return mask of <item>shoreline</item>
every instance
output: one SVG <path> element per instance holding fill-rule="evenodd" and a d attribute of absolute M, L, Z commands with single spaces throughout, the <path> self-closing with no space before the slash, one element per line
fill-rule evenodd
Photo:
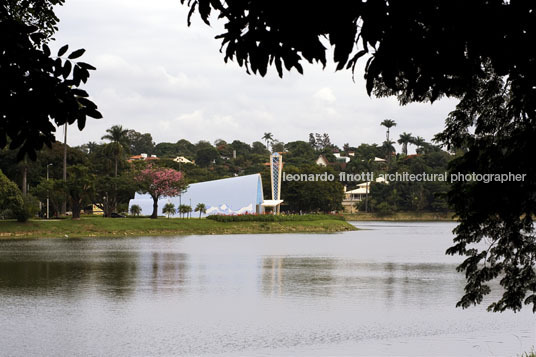
<path fill-rule="evenodd" d="M 155 236 L 172 235 L 205 235 L 228 234 L 255 234 L 278 233 L 333 233 L 358 230 L 353 225 L 344 220 L 338 220 L 326 218 L 312 221 L 250 222 L 218 222 L 211 220 L 194 218 L 186 219 L 173 218 L 169 219 L 165 218 L 152 219 L 148 218 L 119 218 L 83 217 L 79 220 L 66 219 L 44 220 L 33 220 L 23 223 L 12 220 L 0 221 L 0 240 L 32 238 L 77 238 Z"/>
<path fill-rule="evenodd" d="M 447 214 L 431 212 L 423 212 L 419 213 L 415 212 L 399 212 L 384 216 L 380 216 L 370 213 L 359 212 L 357 213 L 349 213 L 343 214 L 346 221 L 382 221 L 415 222 L 455 222 L 458 220 L 454 217 L 454 213 L 447 213 Z"/>
<path fill-rule="evenodd" d="M 252 221 L 232 222 L 219 222 L 212 220 L 193 218 L 188 219 L 160 217 L 156 220 L 145 217 L 133 218 L 105 218 L 98 216 L 83 216 L 79 221 L 68 218 L 44 220 L 37 219 L 22 223 L 11 220 L 0 221 L 0 240 L 35 238 L 73 238 L 150 236 L 240 234 L 293 233 L 333 233 L 357 230 L 350 222 L 369 221 L 414 222 L 457 222 L 452 213 L 442 214 L 431 212 L 399 212 L 386 216 L 380 216 L 370 213 L 359 212 L 351 214 L 343 214 L 344 220 L 339 220 L 327 218 L 310 221 L 291 221 L 269 222 Z"/>

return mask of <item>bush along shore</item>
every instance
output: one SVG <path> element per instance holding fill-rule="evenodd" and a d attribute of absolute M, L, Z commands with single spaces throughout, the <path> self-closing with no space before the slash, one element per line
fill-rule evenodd
<path fill-rule="evenodd" d="M 326 233 L 356 230 L 354 226 L 345 221 L 341 216 L 329 215 L 314 215 L 292 216 L 248 215 L 259 219 L 245 218 L 239 218 L 237 222 L 227 218 L 217 218 L 224 220 L 190 218 L 192 219 L 166 218 L 151 219 L 146 217 L 112 218 L 107 218 L 91 216 L 82 216 L 80 220 L 65 219 L 43 220 L 33 220 L 23 223 L 12 220 L 6 220 L 0 221 L 0 239 L 21 238 L 102 237 L 173 235 L 237 234 L 274 233 Z M 218 216 L 221 217 L 248 217 L 244 216 Z M 272 219 L 263 217 L 286 217 Z"/>
<path fill-rule="evenodd" d="M 454 213 L 433 212 L 419 212 L 413 211 L 411 212 L 396 212 L 391 214 L 385 215 L 375 213 L 365 212 L 360 212 L 344 214 L 343 217 L 348 221 L 455 221 L 457 220 Z"/>

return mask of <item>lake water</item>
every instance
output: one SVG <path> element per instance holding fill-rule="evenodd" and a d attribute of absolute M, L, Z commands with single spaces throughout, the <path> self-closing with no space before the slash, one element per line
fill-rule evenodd
<path fill-rule="evenodd" d="M 454 270 L 461 258 L 443 255 L 452 240 L 453 223 L 396 223 L 360 222 L 355 224 L 364 230 L 334 234 L 302 234 L 66 239 L 0 241 L 0 355 L 18 356 L 177 355 L 213 356 L 330 355 L 515 356 L 536 346 L 536 317 L 527 308 L 518 313 L 488 313 L 483 305 L 464 310 L 454 307 L 463 292 L 464 277 Z"/>

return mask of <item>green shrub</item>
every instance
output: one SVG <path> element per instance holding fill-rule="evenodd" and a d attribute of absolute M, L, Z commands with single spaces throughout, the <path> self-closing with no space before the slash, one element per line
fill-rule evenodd
<path fill-rule="evenodd" d="M 23 211 L 24 201 L 20 190 L 17 185 L 6 177 L 0 169 L 0 206 L 3 211 L 6 211 L 2 215 L 7 218 L 11 218 L 10 213 L 19 218 L 17 213 L 21 213 Z"/>
<path fill-rule="evenodd" d="M 394 210 L 392 206 L 386 202 L 382 202 L 376 206 L 375 211 L 376 215 L 379 216 L 385 216 L 392 215 L 394 212 Z"/>
<path fill-rule="evenodd" d="M 13 209 L 13 213 L 18 222 L 26 222 L 30 218 L 35 217 L 39 210 L 39 201 L 33 196 L 29 194 L 23 197 L 23 204 L 15 209 Z"/>
<path fill-rule="evenodd" d="M 6 208 L 8 209 L 0 209 L 0 219 L 7 219 L 14 218 L 14 215 L 12 209 Z"/>
<path fill-rule="evenodd" d="M 134 216 L 139 216 L 141 214 L 142 210 L 140 206 L 135 204 L 133 205 L 132 205 L 130 209 L 130 213 Z"/>
<path fill-rule="evenodd" d="M 531 350 L 532 351 L 526 352 L 524 352 L 524 353 L 519 356 L 521 357 L 536 357 L 536 352 L 533 346 Z"/>

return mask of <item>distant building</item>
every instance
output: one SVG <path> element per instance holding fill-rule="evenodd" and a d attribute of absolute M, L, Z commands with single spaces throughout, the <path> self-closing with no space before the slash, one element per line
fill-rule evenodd
<path fill-rule="evenodd" d="M 219 214 L 256 214 L 264 213 L 263 202 L 262 180 L 260 174 L 249 175 L 216 180 L 192 184 L 180 196 L 161 198 L 158 202 L 158 215 L 163 215 L 162 209 L 166 203 L 171 202 L 178 208 L 180 204 L 190 205 L 194 210 L 198 203 L 204 203 L 208 212 L 200 216 Z M 129 205 L 129 211 L 131 206 L 135 204 L 141 206 L 143 215 L 151 215 L 153 207 L 153 200 L 149 194 L 144 194 L 136 193 L 134 199 L 130 200 Z M 200 215 L 192 213 L 197 218 Z M 178 212 L 175 216 L 179 216 Z"/>
<path fill-rule="evenodd" d="M 183 156 L 177 156 L 177 157 L 173 159 L 173 161 L 178 163 L 185 164 L 193 164 L 195 163 L 191 161 Z"/>
<path fill-rule="evenodd" d="M 104 211 L 100 208 L 94 204 L 91 207 L 91 214 L 96 215 L 104 215 Z"/>
<path fill-rule="evenodd" d="M 129 162 L 138 161 L 144 160 L 142 161 L 159 160 L 159 158 L 155 155 L 149 155 L 145 153 L 143 153 L 139 155 L 135 155 L 131 156 L 127 161 Z"/>
<path fill-rule="evenodd" d="M 344 198 L 342 204 L 345 211 L 352 213 L 357 211 L 356 206 L 355 208 L 356 203 L 360 202 L 366 198 L 367 194 L 370 194 L 370 186 L 371 182 L 363 182 L 365 183 L 358 184 L 356 189 L 351 190 L 347 191 L 345 186 Z M 375 178 L 375 182 L 380 183 L 384 183 L 388 184 L 389 182 L 382 177 Z"/>
<path fill-rule="evenodd" d="M 327 159 L 324 155 L 321 155 L 317 158 L 316 163 L 318 166 L 322 166 L 326 167 L 330 164 L 329 163 Z"/>
<path fill-rule="evenodd" d="M 347 156 L 341 156 L 340 152 L 337 151 L 336 153 L 335 151 L 333 155 L 335 156 L 337 162 L 346 163 L 350 162 L 351 158 Z"/>

